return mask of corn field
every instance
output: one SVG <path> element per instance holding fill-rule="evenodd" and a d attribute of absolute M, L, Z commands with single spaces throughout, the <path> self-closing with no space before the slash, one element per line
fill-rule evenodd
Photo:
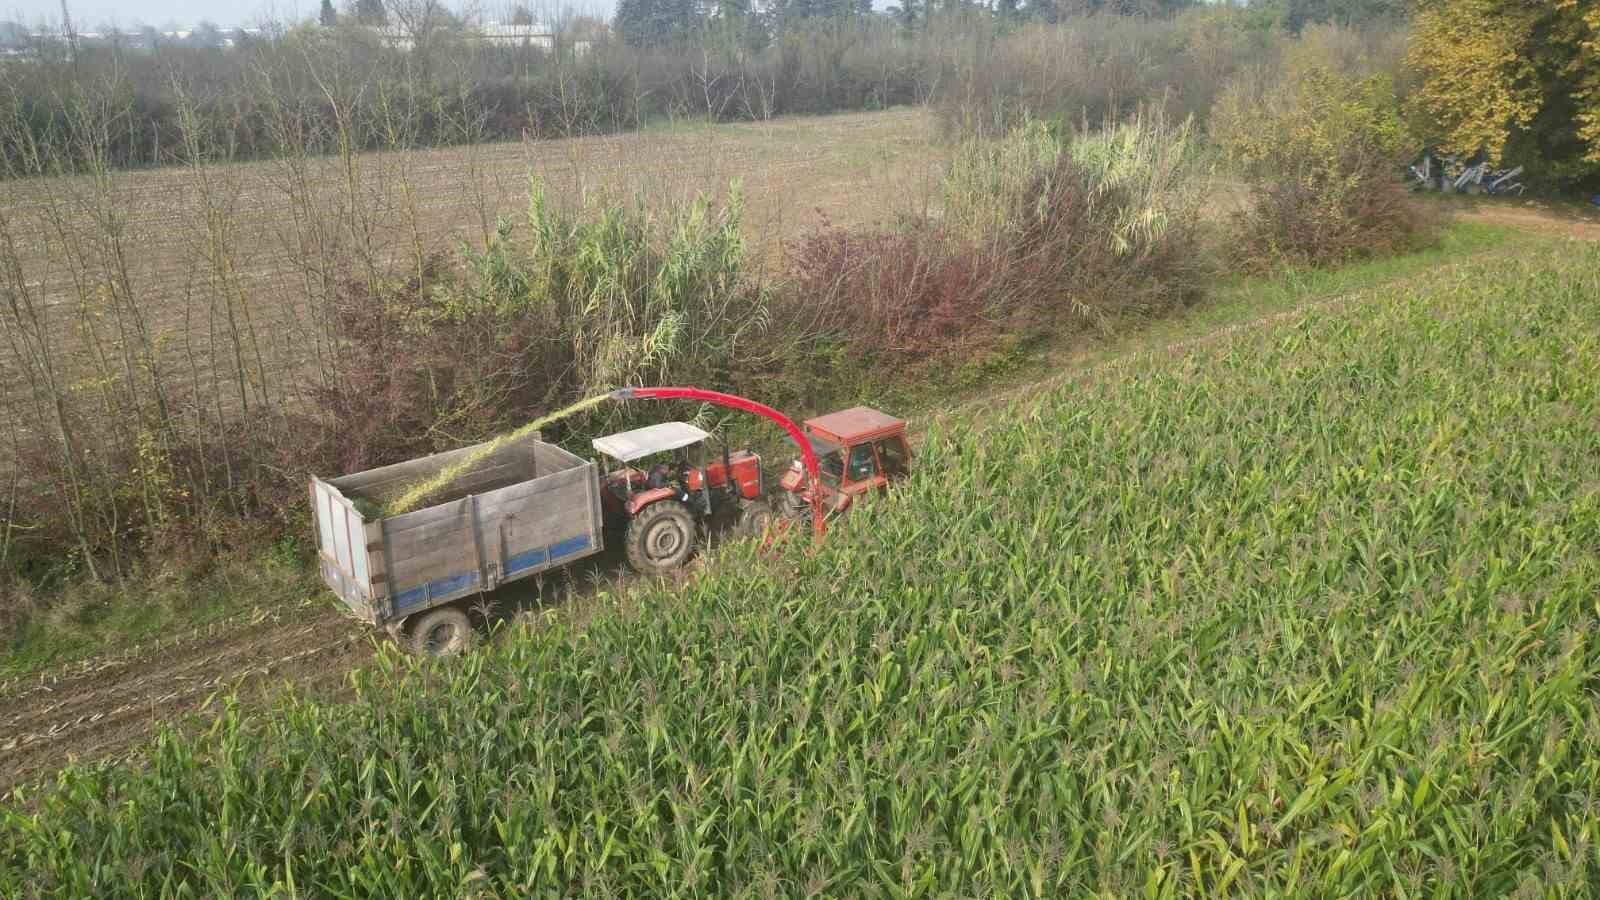
<path fill-rule="evenodd" d="M 325 706 L 291 697 L 268 716 L 231 712 L 199 741 L 162 737 L 145 769 L 67 770 L 56 784 L 0 813 L 0 894 L 90 896 L 1119 896 L 1588 896 L 1600 865 L 1600 647 L 1594 631 L 1600 562 L 1600 251 L 1575 245 L 1467 266 L 1421 290 L 1392 290 L 1180 354 L 1151 354 L 929 431 L 909 484 L 841 524 L 818 553 L 726 546 L 698 578 L 616 592 L 583 617 L 553 620 L 449 666 L 390 658 L 356 675 L 357 702 Z"/>

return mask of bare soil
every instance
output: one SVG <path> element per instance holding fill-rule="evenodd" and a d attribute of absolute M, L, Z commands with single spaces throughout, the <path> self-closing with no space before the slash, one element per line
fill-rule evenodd
<path fill-rule="evenodd" d="M 932 117 L 919 108 L 721 125 L 690 123 L 615 135 L 298 160 L 211 164 L 114 173 L 103 179 L 67 176 L 5 183 L 0 198 L 0 262 L 10 265 L 57 340 L 55 365 L 77 381 L 85 410 L 97 403 L 96 376 L 135 340 L 157 346 L 169 381 L 237 410 L 244 381 L 277 402 L 294 389 L 288 376 L 317 357 L 315 312 L 333 284 L 379 273 L 403 278 L 432 254 L 485 243 L 500 219 L 525 226 L 532 178 L 540 181 L 551 204 L 559 209 L 602 198 L 661 206 L 702 195 L 721 199 L 737 184 L 745 201 L 743 228 L 752 253 L 769 266 L 779 262 L 783 242 L 826 220 L 859 223 L 891 218 L 924 194 L 937 168 Z M 14 341 L 0 341 L 0 416 L 25 400 L 26 383 Z"/>
<path fill-rule="evenodd" d="M 347 673 L 372 658 L 389 639 L 386 633 L 348 618 L 330 593 L 321 604 L 274 613 L 244 613 L 156 644 L 130 648 L 124 653 L 81 660 L 0 684 L 0 796 L 47 777 L 68 764 L 119 758 L 137 761 L 145 744 L 160 727 L 203 728 L 221 711 L 221 698 L 233 693 L 245 704 L 263 704 L 290 685 L 301 694 L 336 700 L 350 689 Z M 470 613 L 476 622 L 487 612 L 492 623 L 533 619 L 543 612 L 572 616 L 587 614 L 597 585 L 626 576 L 617 546 L 561 571 L 543 582 L 519 582 L 492 593 Z"/>
<path fill-rule="evenodd" d="M 1559 203 L 1539 199 L 1475 198 L 1466 201 L 1457 215 L 1466 220 L 1509 226 L 1530 231 L 1563 235 L 1583 240 L 1600 240 L 1600 206 Z"/>
<path fill-rule="evenodd" d="M 374 638 L 327 606 L 307 615 L 275 616 L 262 621 L 230 622 L 222 628 L 113 658 L 89 660 L 7 684 L 0 691 L 0 735 L 0 795 L 15 785 L 46 776 L 71 761 L 90 762 L 124 753 L 150 736 L 161 723 L 178 723 L 193 713 L 215 712 L 219 696 L 237 688 L 248 699 L 252 690 L 291 681 L 302 689 L 321 693 L 337 690 L 348 670 L 373 655 Z"/>

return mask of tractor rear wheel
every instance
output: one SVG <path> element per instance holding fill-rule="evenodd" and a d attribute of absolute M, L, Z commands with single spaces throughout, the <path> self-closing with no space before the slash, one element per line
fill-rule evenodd
<path fill-rule="evenodd" d="M 694 517 L 683 503 L 675 500 L 660 500 L 648 506 L 637 514 L 629 524 L 625 540 L 628 561 L 636 571 L 646 574 L 661 574 L 680 567 L 692 552 L 695 541 L 696 525 Z"/>
<path fill-rule="evenodd" d="M 467 614 L 458 608 L 448 606 L 435 609 L 422 615 L 411 628 L 413 648 L 417 655 L 431 657 L 445 657 L 457 655 L 471 647 L 476 637 Z"/>

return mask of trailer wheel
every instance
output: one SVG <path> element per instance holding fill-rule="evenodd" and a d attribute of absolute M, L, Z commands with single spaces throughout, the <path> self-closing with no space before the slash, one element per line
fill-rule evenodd
<path fill-rule="evenodd" d="M 636 571 L 646 574 L 660 574 L 681 567 L 692 551 L 695 542 L 696 526 L 694 518 L 685 505 L 675 500 L 662 500 L 648 506 L 637 514 L 629 524 L 625 540 L 628 561 Z"/>
<path fill-rule="evenodd" d="M 442 607 L 423 614 L 411 629 L 413 649 L 418 655 L 432 657 L 444 657 L 457 655 L 469 648 L 474 642 L 476 636 L 468 616 L 462 610 L 452 607 Z"/>

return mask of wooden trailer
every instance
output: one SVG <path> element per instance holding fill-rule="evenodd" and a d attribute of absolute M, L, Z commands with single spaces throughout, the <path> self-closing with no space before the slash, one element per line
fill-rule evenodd
<path fill-rule="evenodd" d="M 408 487 L 478 449 L 469 447 L 327 480 L 311 477 L 310 486 L 322 577 L 358 619 L 399 635 L 408 630 L 417 649 L 433 655 L 452 654 L 471 641 L 471 623 L 457 601 L 599 552 L 603 547 L 600 483 L 595 465 L 560 448 L 540 441 L 537 434 L 507 444 L 475 463 L 428 506 L 387 518 L 372 512 Z"/>

